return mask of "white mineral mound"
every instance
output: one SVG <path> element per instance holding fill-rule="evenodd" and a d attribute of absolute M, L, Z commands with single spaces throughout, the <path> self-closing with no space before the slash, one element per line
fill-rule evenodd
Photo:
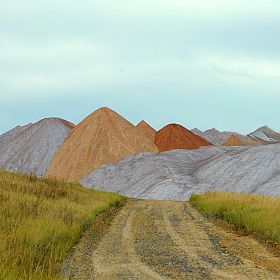
<path fill-rule="evenodd" d="M 113 164 L 105 164 L 80 180 L 84 186 L 100 190 L 116 192 L 129 197 L 163 200 L 178 200 L 176 201 L 188 200 L 193 193 L 201 193 L 212 190 L 229 191 L 274 195 L 280 195 L 280 143 L 256 146 L 232 147 L 202 147 L 197 150 L 173 150 L 157 154 L 155 153 L 141 153 L 130 155 Z"/>
<path fill-rule="evenodd" d="M 4 146 L 4 145 L 11 141 L 19 134 L 24 130 L 32 125 L 32 123 L 30 123 L 24 126 L 19 126 L 19 125 L 8 131 L 0 135 L 0 151 Z"/>
<path fill-rule="evenodd" d="M 245 146 L 250 145 L 256 145 L 267 144 L 267 141 L 264 140 L 259 138 L 254 135 L 248 134 L 250 135 L 244 135 L 234 132 L 228 131 L 224 131 L 220 132 L 220 131 L 214 128 L 206 130 L 203 132 L 196 128 L 195 128 L 190 131 L 206 139 L 210 142 L 217 146 L 219 146 L 223 144 L 232 135 L 236 136 Z"/>
<path fill-rule="evenodd" d="M 50 166 L 50 162 L 58 149 L 63 143 L 74 126 L 73 124 L 62 119 L 56 118 L 47 118 L 23 127 L 17 127 L 5 133 L 0 136 L 4 144 L 1 146 L 0 153 L 0 169 L 13 172 L 34 174 L 37 176 L 44 176 L 44 175 Z"/>
<path fill-rule="evenodd" d="M 219 146 L 222 144 L 232 135 L 238 136 L 238 137 L 241 141 L 247 137 L 245 136 L 235 132 L 227 131 L 220 132 L 220 131 L 214 128 L 206 130 L 203 132 L 196 128 L 192 129 L 191 131 L 194 133 L 206 139 L 215 145 Z"/>

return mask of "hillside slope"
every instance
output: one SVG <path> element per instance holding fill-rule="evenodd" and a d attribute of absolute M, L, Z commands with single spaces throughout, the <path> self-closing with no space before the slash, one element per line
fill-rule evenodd
<path fill-rule="evenodd" d="M 19 125 L 8 131 L 0 135 L 0 151 L 4 146 L 4 145 L 11 141 L 18 135 L 23 131 L 32 125 L 32 123 L 30 123 L 28 124 L 23 126 L 19 126 Z"/>
<path fill-rule="evenodd" d="M 123 195 L 139 198 L 166 200 L 188 200 L 193 193 L 201 193 L 207 191 L 215 190 L 232 191 L 274 195 L 280 195 L 280 143 L 257 146 L 229 147 L 202 147 L 197 150 L 173 150 L 157 154 L 147 153 L 140 153 L 126 157 L 114 164 L 104 164 L 98 169 L 81 179 L 82 184 L 86 186 L 101 190 L 117 192 Z"/>
<path fill-rule="evenodd" d="M 153 128 L 147 123 L 143 120 L 137 124 L 136 127 L 141 130 L 144 135 L 153 143 L 154 143 L 155 137 L 157 131 Z"/>
<path fill-rule="evenodd" d="M 271 129 L 267 126 L 263 126 L 252 132 L 248 135 L 254 136 L 258 138 L 269 142 L 272 141 L 280 141 L 280 133 L 278 133 L 275 131 Z"/>
<path fill-rule="evenodd" d="M 77 181 L 94 170 L 99 167 L 104 163 L 113 163 L 130 154 L 141 152 L 152 152 L 157 153 L 158 149 L 142 132 L 131 123 L 115 112 L 107 107 L 103 107 L 95 111 L 79 123 L 71 132 L 69 136 L 64 143 L 59 149 L 51 162 L 51 165 L 45 176 L 51 178 L 61 179 L 69 182 L 73 182 Z"/>
<path fill-rule="evenodd" d="M 33 124 L 29 124 L 20 132 L 17 130 L 12 140 L 5 143 L 0 151 L 0 169 L 20 173 L 31 173 L 37 176 L 44 176 L 50 165 L 51 160 L 54 156 L 56 152 L 65 140 L 74 126 L 71 123 L 59 118 L 45 118 Z"/>

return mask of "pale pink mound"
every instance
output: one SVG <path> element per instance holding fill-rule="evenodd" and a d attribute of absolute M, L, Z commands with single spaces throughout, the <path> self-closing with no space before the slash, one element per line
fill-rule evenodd
<path fill-rule="evenodd" d="M 95 111 L 83 120 L 73 129 L 64 143 L 57 152 L 51 162 L 51 165 L 45 176 L 49 178 L 54 178 L 69 182 L 73 182 L 77 181 L 94 170 L 99 167 L 104 163 L 113 163 L 128 155 L 140 152 L 158 152 L 158 148 L 137 128 L 123 117 L 107 107 L 103 107 Z"/>

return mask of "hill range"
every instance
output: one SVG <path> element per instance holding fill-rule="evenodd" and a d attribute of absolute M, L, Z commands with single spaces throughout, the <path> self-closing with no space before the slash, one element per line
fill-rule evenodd
<path fill-rule="evenodd" d="M 210 190 L 221 190 L 276 195 L 280 195 L 280 162 L 279 158 L 280 146 L 280 134 L 264 125 L 258 129 L 246 135 L 242 135 L 235 132 L 219 131 L 213 128 L 203 132 L 196 128 L 190 130 L 178 124 L 169 124 L 157 131 L 143 120 L 135 126 L 117 113 L 107 107 L 103 107 L 93 112 L 77 125 L 59 118 L 48 118 L 22 126 L 18 126 L 0 136 L 0 169 L 22 173 L 31 173 L 37 176 L 52 178 L 70 182 L 81 181 L 85 186 L 103 190 L 117 192 L 123 195 L 139 198 L 144 198 L 164 200 L 188 200 L 192 193 L 200 193 Z"/>

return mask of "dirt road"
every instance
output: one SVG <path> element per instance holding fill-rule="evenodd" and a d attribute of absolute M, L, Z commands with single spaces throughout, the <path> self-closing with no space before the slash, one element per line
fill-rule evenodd
<path fill-rule="evenodd" d="M 158 201 L 144 200 L 131 200 L 120 212 L 113 221 L 107 234 L 96 244 L 92 245 L 89 236 L 78 245 L 75 251 L 67 261 L 63 269 L 65 278 L 79 279 L 204 279 L 279 279 L 280 258 L 276 257 L 263 246 L 250 237 L 241 236 L 226 231 L 210 222 L 187 202 Z"/>

